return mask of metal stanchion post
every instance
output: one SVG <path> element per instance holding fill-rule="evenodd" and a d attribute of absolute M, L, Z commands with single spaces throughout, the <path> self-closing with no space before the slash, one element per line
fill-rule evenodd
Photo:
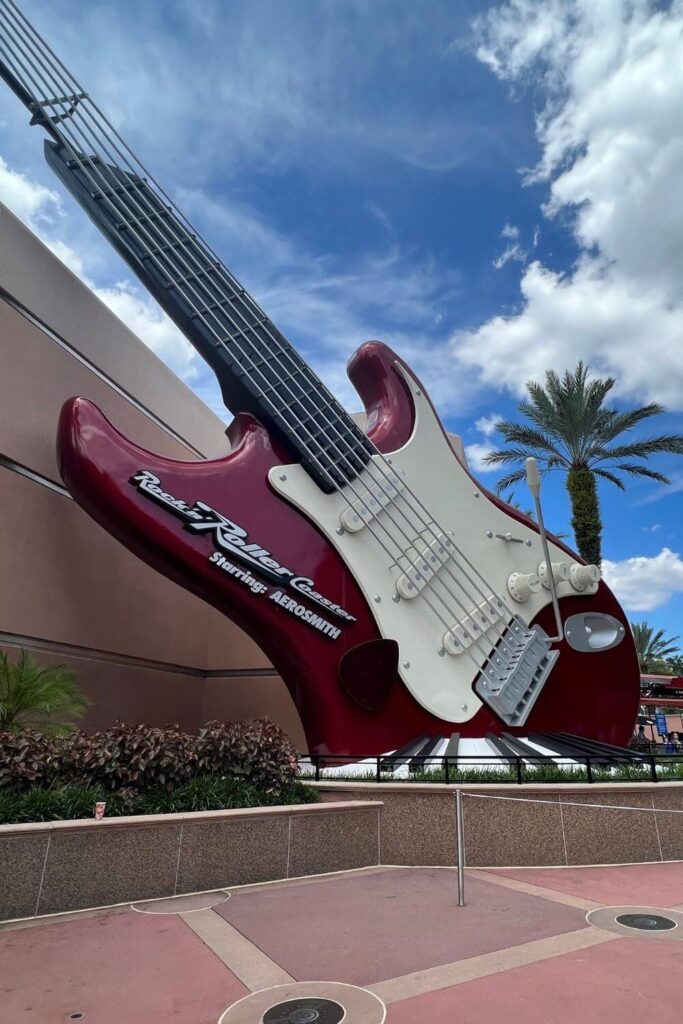
<path fill-rule="evenodd" d="M 456 823 L 457 857 L 458 887 L 458 905 L 461 907 L 465 905 L 464 876 L 464 832 L 463 809 L 463 801 L 462 792 L 459 788 L 456 792 Z"/>

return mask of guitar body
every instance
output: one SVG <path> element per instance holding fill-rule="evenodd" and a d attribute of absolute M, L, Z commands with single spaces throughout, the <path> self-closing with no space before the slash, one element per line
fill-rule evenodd
<path fill-rule="evenodd" d="M 76 397 L 65 404 L 59 424 L 58 454 L 62 476 L 72 495 L 93 518 L 148 564 L 229 616 L 260 645 L 284 680 L 300 713 L 310 752 L 358 757 L 397 749 L 418 735 L 484 736 L 488 732 L 569 732 L 620 745 L 630 740 L 639 700 L 639 671 L 628 623 L 615 598 L 602 581 L 585 595 L 561 589 L 562 619 L 582 613 L 609 615 L 625 629 L 621 641 L 607 650 L 578 651 L 564 641 L 556 645 L 558 658 L 523 728 L 509 728 L 472 690 L 477 672 L 464 655 L 436 654 L 443 630 L 426 618 L 424 600 L 392 602 L 394 584 L 369 525 L 359 534 L 339 530 L 340 494 L 324 494 L 252 415 L 237 416 L 230 429 L 231 453 L 216 461 L 178 462 L 147 452 L 122 436 L 90 402 Z M 423 476 L 432 452 L 438 494 L 419 493 L 427 508 L 441 502 L 456 541 L 474 563 L 483 558 L 487 577 L 496 576 L 496 593 L 507 593 L 500 583 L 518 563 L 528 572 L 542 557 L 535 524 L 479 488 L 458 461 L 420 384 L 387 346 L 368 342 L 353 358 L 349 372 L 368 414 L 368 435 L 378 450 L 406 468 L 406 480 Z M 554 622 L 547 590 L 527 605 L 511 608 L 553 635 Z M 487 515 L 534 543 L 511 543 L 486 537 L 484 525 Z M 556 540 L 551 557 L 577 558 Z M 481 521 L 467 511 L 473 501 L 481 503 Z M 437 682 L 440 674 L 454 686 Z"/>

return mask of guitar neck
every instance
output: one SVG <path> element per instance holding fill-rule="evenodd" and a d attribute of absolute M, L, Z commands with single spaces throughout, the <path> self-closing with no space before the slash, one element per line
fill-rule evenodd
<path fill-rule="evenodd" d="M 51 138 L 45 142 L 46 161 L 123 259 L 215 372 L 226 406 L 233 412 L 250 411 L 284 442 L 323 490 L 330 491 L 354 479 L 366 465 L 373 450 L 365 435 L 254 300 L 194 229 L 128 147 L 104 115 L 58 59 L 11 0 L 0 0 L 0 75 L 31 112 L 31 124 L 43 126 Z"/>

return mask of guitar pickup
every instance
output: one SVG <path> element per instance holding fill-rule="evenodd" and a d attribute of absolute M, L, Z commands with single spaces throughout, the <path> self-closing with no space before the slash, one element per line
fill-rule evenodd
<path fill-rule="evenodd" d="M 485 636 L 489 630 L 499 628 L 499 620 L 503 620 L 506 626 L 509 612 L 501 600 L 492 595 L 477 606 L 446 633 L 443 638 L 443 646 L 448 654 L 455 655 L 462 654 L 477 640 Z"/>
<path fill-rule="evenodd" d="M 352 533 L 359 532 L 381 512 L 389 503 L 394 501 L 405 486 L 404 482 L 394 472 L 387 476 L 382 475 L 381 479 L 371 478 L 371 484 L 359 498 L 351 503 L 340 516 L 340 521 L 343 528 Z"/>
<path fill-rule="evenodd" d="M 396 582 L 397 593 L 403 598 L 411 599 L 417 596 L 453 555 L 453 542 L 441 532 L 435 535 L 429 531 L 425 531 L 420 542 L 406 551 L 396 562 L 402 571 Z"/>

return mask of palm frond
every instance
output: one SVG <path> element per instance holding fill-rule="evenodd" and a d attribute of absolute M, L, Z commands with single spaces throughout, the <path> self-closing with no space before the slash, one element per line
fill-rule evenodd
<path fill-rule="evenodd" d="M 47 734 L 58 735 L 71 731 L 74 727 L 72 719 L 82 717 L 89 703 L 78 687 L 73 673 L 64 665 L 40 667 L 33 660 L 26 650 L 22 649 L 16 662 L 11 661 L 6 653 L 0 653 L 0 730 L 19 732 L 27 728 L 37 729 Z"/>
<path fill-rule="evenodd" d="M 526 479 L 526 472 L 524 469 L 520 469 L 513 472 L 502 478 L 496 485 L 496 490 L 498 494 L 502 494 L 512 489 L 517 484 Z"/>
<path fill-rule="evenodd" d="M 621 490 L 625 492 L 625 487 L 622 481 L 615 475 L 604 469 L 594 469 L 593 472 L 597 476 L 607 480 Z"/>
<path fill-rule="evenodd" d="M 639 477 L 644 477 L 666 484 L 670 483 L 670 479 L 664 475 L 639 464 L 621 463 L 614 468 L 629 475 Z"/>

